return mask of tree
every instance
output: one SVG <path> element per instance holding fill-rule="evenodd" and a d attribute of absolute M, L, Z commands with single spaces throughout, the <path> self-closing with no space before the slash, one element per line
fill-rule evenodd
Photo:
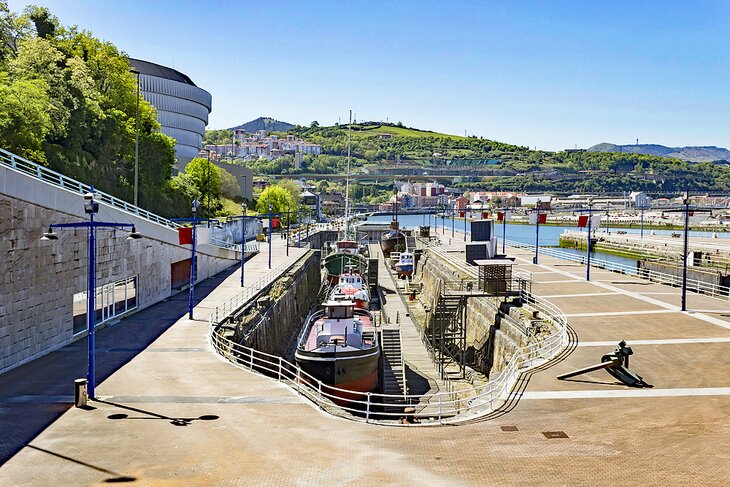
<path fill-rule="evenodd" d="M 285 212 L 295 208 L 295 203 L 289 191 L 278 185 L 271 185 L 263 190 L 258 199 L 256 209 L 260 214 L 269 213 L 269 205 L 272 205 L 272 211 L 275 213 Z"/>
<path fill-rule="evenodd" d="M 202 196 L 216 198 L 221 195 L 221 173 L 220 169 L 207 159 L 201 158 L 194 158 L 186 165 L 185 172 L 191 179 Z"/>
<path fill-rule="evenodd" d="M 316 121 L 312 121 L 310 125 L 310 128 L 319 128 L 319 123 Z"/>
<path fill-rule="evenodd" d="M 231 199 L 240 199 L 242 196 L 241 192 L 241 188 L 237 181 L 235 176 L 223 168 L 219 168 L 220 170 L 221 182 L 221 194 L 225 197 Z"/>
<path fill-rule="evenodd" d="M 290 194 L 293 202 L 298 206 L 301 201 L 302 188 L 296 181 L 289 179 L 284 179 L 279 182 L 278 185 L 283 188 L 287 190 Z"/>
<path fill-rule="evenodd" d="M 20 155 L 43 162 L 47 160 L 41 146 L 51 127 L 51 121 L 48 111 L 50 101 L 48 95 L 48 85 L 42 80 L 21 80 L 10 83 L 6 73 L 0 72 L 0 145 Z"/>

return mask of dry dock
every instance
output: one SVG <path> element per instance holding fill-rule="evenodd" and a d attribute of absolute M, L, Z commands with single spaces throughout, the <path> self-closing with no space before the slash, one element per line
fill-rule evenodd
<path fill-rule="evenodd" d="M 730 481 L 730 302 L 690 293 L 689 312 L 680 312 L 678 289 L 596 269 L 591 282 L 584 282 L 584 266 L 544 256 L 534 266 L 530 250 L 511 249 L 518 266 L 533 273 L 533 293 L 552 301 L 567 314 L 575 341 L 559 363 L 524 376 L 511 402 L 500 411 L 484 419 L 456 427 L 392 428 L 352 422 L 329 416 L 282 384 L 225 363 L 208 348 L 207 321 L 190 321 L 183 316 L 150 345 L 98 386 L 98 394 L 108 399 L 93 403 L 94 410 L 68 409 L 0 468 L 1 485 L 97 485 L 118 478 L 135 485 L 393 485 L 401 486 L 568 485 L 727 485 Z M 557 381 L 555 375 L 595 363 L 623 337 L 635 348 L 630 367 L 655 386 L 651 389 L 626 389 L 602 370 L 570 381 Z M 234 272 L 199 305 L 200 313 L 231 295 L 239 280 Z M 14 394 L 7 374 L 1 377 L 3 408 L 42 399 Z M 266 272 L 266 251 L 250 260 L 251 279 Z M 15 381 L 30 380 L 38 368 L 19 367 L 10 378 Z M 275 242 L 275 261 L 284 261 L 283 241 Z"/>

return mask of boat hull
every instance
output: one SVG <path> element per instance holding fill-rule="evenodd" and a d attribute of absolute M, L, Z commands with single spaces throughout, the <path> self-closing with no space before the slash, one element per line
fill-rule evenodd
<path fill-rule="evenodd" d="M 360 400 L 369 392 L 374 392 L 378 390 L 379 384 L 378 370 L 380 354 L 379 348 L 345 352 L 331 352 L 327 353 L 298 350 L 295 355 L 297 365 L 305 372 L 323 383 L 323 392 L 332 395 L 331 399 L 336 403 L 350 407 L 355 407 L 347 400 Z M 307 381 L 307 377 L 303 377 L 302 381 Z"/>
<path fill-rule="evenodd" d="M 361 274 L 366 274 L 367 270 L 367 261 L 364 256 L 359 254 L 337 253 L 328 255 L 324 258 L 323 265 L 326 272 L 327 278 L 331 284 L 337 284 L 339 278 L 349 267 L 353 267 L 355 271 Z"/>
<path fill-rule="evenodd" d="M 405 250 L 405 236 L 399 232 L 397 236 L 388 236 L 384 235 L 381 239 L 381 248 L 386 258 L 390 257 L 390 254 L 395 251 L 400 251 Z"/>

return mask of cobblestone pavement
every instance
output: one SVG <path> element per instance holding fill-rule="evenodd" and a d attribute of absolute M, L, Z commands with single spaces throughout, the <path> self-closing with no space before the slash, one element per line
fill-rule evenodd
<path fill-rule="evenodd" d="M 492 416 L 460 426 L 425 428 L 368 425 L 330 417 L 280 384 L 223 362 L 207 347 L 205 322 L 180 319 L 130 361 L 110 375 L 97 389 L 106 401 L 94 403 L 94 410 L 68 409 L 34 438 L 0 469 L 0 485 L 93 485 L 124 480 L 134 485 L 317 485 L 446 485 L 730 485 L 730 341 L 730 330 L 722 315 L 730 313 L 730 303 L 690 294 L 690 307 L 710 312 L 680 313 L 671 299 L 678 290 L 596 270 L 591 283 L 584 282 L 581 268 L 544 256 L 535 267 L 528 252 L 515 250 L 518 265 L 536 273 L 534 291 L 561 305 L 578 339 L 567 356 L 550 368 L 523 375 L 516 398 Z M 603 370 L 567 381 L 556 381 L 556 374 L 595 363 L 623 337 L 635 348 L 630 366 L 656 387 L 652 389 L 629 389 L 615 383 Z M 254 257 L 250 269 L 265 270 L 266 252 Z M 233 273 L 219 291 L 234 288 L 237 276 Z"/>

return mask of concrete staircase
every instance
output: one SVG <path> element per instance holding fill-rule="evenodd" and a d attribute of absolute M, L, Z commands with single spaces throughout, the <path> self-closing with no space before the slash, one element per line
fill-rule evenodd
<path fill-rule="evenodd" d="M 387 267 L 380 246 L 372 243 L 369 247 L 370 256 L 378 256 L 379 266 L 379 281 L 383 298 L 381 308 L 386 319 L 382 322 L 384 335 L 392 330 L 393 335 L 398 334 L 402 359 L 400 372 L 405 369 L 406 377 L 405 386 L 407 394 L 428 394 L 447 390 L 445 383 L 438 377 L 438 373 L 432 360 L 422 341 L 416 324 L 412 321 L 408 308 L 399 294 L 395 279 Z M 414 404 L 420 414 L 430 411 L 427 404 Z M 395 349 L 385 352 L 385 344 L 386 338 L 384 338 L 384 353 L 395 353 Z"/>
<path fill-rule="evenodd" d="M 386 398 L 385 402 L 389 404 L 397 404 L 402 405 L 404 402 L 403 396 L 406 392 L 407 386 L 405 379 L 399 328 L 386 324 L 382 328 L 382 338 L 381 345 L 384 356 L 384 384 L 383 391 L 385 394 L 402 396 L 399 398 Z"/>

